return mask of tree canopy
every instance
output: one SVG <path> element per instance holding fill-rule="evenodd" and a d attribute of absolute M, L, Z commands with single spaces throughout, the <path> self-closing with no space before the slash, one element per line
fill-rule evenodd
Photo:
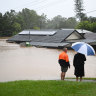
<path fill-rule="evenodd" d="M 27 29 L 37 29 L 35 30 L 44 29 L 54 29 L 69 28 L 75 28 L 75 27 L 77 24 L 77 22 L 75 18 L 74 17 L 66 18 L 59 15 L 54 17 L 54 18 L 50 20 L 51 19 L 47 19 L 47 16 L 45 14 L 39 15 L 36 13 L 36 11 L 25 8 L 26 9 L 21 9 L 23 10 L 19 12 L 15 12 L 15 10 L 11 10 L 6 12 L 4 15 L 1 12 L 0 15 L 0 36 L 11 36 L 16 34 L 22 30 Z"/>
<path fill-rule="evenodd" d="M 86 9 L 82 8 L 84 7 L 83 4 L 83 0 L 74 0 L 75 2 L 75 7 L 76 17 L 80 20 L 78 21 L 83 21 L 83 19 L 85 16 L 86 15 L 82 12 Z"/>
<path fill-rule="evenodd" d="M 76 28 L 80 29 L 84 29 L 94 32 L 96 32 L 96 17 L 88 17 L 90 18 L 87 17 L 86 19 L 78 24 Z"/>
<path fill-rule="evenodd" d="M 43 13 L 42 15 L 38 15 L 36 11 L 35 10 L 31 10 L 26 8 L 25 9 L 21 9 L 23 10 L 19 12 L 15 12 L 15 10 L 12 10 L 8 11 L 4 14 L 0 13 L 0 36 L 12 36 L 25 29 L 33 29 L 37 30 L 44 29 L 55 29 L 70 28 L 76 28 L 89 30 L 95 32 L 96 32 L 96 17 L 90 17 L 84 16 L 84 17 L 81 22 L 78 22 L 75 17 L 70 17 L 68 18 L 60 16 L 62 15 L 55 16 L 55 17 L 51 19 L 47 19 L 47 16 Z"/>

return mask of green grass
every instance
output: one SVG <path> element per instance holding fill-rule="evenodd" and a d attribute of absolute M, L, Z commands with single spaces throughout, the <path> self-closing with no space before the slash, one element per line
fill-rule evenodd
<path fill-rule="evenodd" d="M 46 81 L 47 80 L 37 81 L 26 80 L 22 81 L 18 81 L 8 82 L 0 83 L 0 96 L 96 96 L 96 83 L 88 82 L 77 82 L 61 81 L 50 80 Z"/>
<path fill-rule="evenodd" d="M 96 80 L 96 78 L 83 78 L 83 80 Z M 67 77 L 66 79 L 77 79 L 75 78 Z"/>

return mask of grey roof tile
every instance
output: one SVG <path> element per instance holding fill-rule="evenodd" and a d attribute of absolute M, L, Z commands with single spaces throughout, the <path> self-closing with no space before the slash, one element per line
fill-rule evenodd
<path fill-rule="evenodd" d="M 87 33 L 83 36 L 87 39 L 91 39 L 96 40 L 96 33 Z"/>
<path fill-rule="evenodd" d="M 79 42 L 91 43 L 96 42 L 96 40 L 88 39 L 77 39 L 79 40 L 74 40 L 66 41 L 66 43 L 70 43 Z"/>
<path fill-rule="evenodd" d="M 69 45 L 69 43 L 49 43 L 37 42 L 30 42 L 31 45 L 36 46 L 49 47 L 63 47 L 67 45 Z"/>
<path fill-rule="evenodd" d="M 35 42 L 49 42 L 53 43 L 51 42 L 55 43 L 59 43 L 63 41 L 66 37 L 74 31 L 75 30 L 59 30 L 56 32 L 57 33 L 51 36 L 47 36 L 35 35 L 30 35 L 30 41 Z M 18 34 L 14 36 L 7 40 L 10 41 L 29 41 L 29 35 L 20 35 Z"/>

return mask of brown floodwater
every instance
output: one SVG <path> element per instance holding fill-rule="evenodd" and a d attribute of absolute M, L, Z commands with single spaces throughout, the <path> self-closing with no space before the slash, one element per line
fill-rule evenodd
<path fill-rule="evenodd" d="M 41 48 L 31 47 L 21 47 L 17 44 L 11 43 L 6 43 L 6 39 L 0 39 L 0 82 L 6 81 L 23 80 L 59 80 L 60 78 L 60 71 L 61 73 L 60 67 L 58 63 L 58 55 L 63 51 L 56 49 Z M 96 56 L 87 56 L 87 61 L 85 63 L 85 77 L 92 77 L 96 78 Z M 66 77 L 75 77 L 74 74 L 73 59 L 73 55 L 74 57 L 75 52 L 71 50 L 69 50 L 68 53 L 71 65 L 71 67 L 68 71 L 66 75 Z"/>

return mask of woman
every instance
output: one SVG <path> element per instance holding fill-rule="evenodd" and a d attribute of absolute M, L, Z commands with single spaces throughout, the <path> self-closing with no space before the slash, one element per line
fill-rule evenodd
<path fill-rule="evenodd" d="M 82 77 L 85 75 L 84 72 L 84 61 L 86 61 L 86 58 L 84 54 L 78 53 L 76 54 L 75 54 L 73 62 L 73 65 L 75 69 L 74 75 L 76 76 L 76 81 L 78 81 L 78 77 L 80 77 L 80 81 L 82 81 Z"/>

